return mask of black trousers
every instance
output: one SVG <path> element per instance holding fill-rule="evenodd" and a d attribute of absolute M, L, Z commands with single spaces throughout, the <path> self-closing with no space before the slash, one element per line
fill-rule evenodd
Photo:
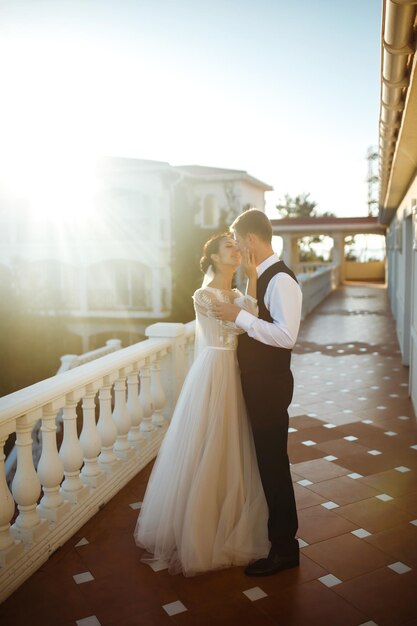
<path fill-rule="evenodd" d="M 278 375 L 270 372 L 261 371 L 241 373 L 242 387 L 248 414 L 251 423 L 261 479 L 269 509 L 268 534 L 273 549 L 280 553 L 290 552 L 298 548 L 295 537 L 298 526 L 296 507 L 287 451 L 288 429 L 289 420 L 288 409 L 293 393 L 293 377 L 290 371 Z"/>

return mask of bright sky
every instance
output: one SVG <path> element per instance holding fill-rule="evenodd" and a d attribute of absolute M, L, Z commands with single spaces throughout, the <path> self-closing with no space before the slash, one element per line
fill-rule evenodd
<path fill-rule="evenodd" d="M 286 193 L 309 192 L 321 210 L 343 215 L 366 215 L 367 146 L 377 145 L 378 124 L 381 0 L 351 0 L 347 3 L 327 0 L 139 0 L 0 0 L 0 77 L 3 92 L 0 104 L 0 162 L 16 185 L 28 184 L 26 174 L 43 168 L 47 172 L 59 151 L 84 158 L 92 153 L 169 161 L 172 165 L 195 164 L 242 169 L 272 185 L 275 190 L 267 200 L 270 208 Z"/>

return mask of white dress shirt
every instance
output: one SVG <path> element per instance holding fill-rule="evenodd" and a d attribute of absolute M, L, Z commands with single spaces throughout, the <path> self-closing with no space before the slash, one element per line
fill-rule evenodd
<path fill-rule="evenodd" d="M 292 349 L 296 341 L 299 329 L 301 317 L 302 293 L 299 284 L 286 273 L 280 272 L 272 277 L 268 284 L 264 297 L 264 303 L 272 318 L 272 322 L 265 321 L 244 310 L 240 311 L 235 321 L 236 325 L 245 330 L 250 337 L 265 344 L 281 348 Z M 257 268 L 258 277 L 271 266 L 280 260 L 277 255 L 273 254 L 262 262 Z"/>

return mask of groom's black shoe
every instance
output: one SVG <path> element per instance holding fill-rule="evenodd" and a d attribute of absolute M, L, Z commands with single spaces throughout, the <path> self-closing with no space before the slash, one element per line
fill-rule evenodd
<path fill-rule="evenodd" d="M 281 555 L 272 550 L 272 548 L 267 558 L 260 559 L 248 565 L 245 570 L 245 574 L 248 576 L 267 576 L 272 575 L 282 570 L 299 566 L 299 550 L 298 549 L 291 552 L 293 553 L 286 555 Z"/>

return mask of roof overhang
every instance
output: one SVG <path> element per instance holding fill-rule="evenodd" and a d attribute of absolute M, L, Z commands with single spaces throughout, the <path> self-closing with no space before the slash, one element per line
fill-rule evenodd
<path fill-rule="evenodd" d="M 382 32 L 381 41 L 381 85 L 380 108 L 379 178 L 380 180 L 379 217 L 381 224 L 389 224 L 393 218 L 398 207 L 417 171 L 417 63 L 415 30 L 417 10 L 417 0 L 383 0 Z"/>
<path fill-rule="evenodd" d="M 291 234 L 302 236 L 306 236 L 314 233 L 326 235 L 326 234 L 343 233 L 347 235 L 352 234 L 376 234 L 385 235 L 386 227 L 377 221 L 379 219 L 372 217 L 342 218 L 330 217 L 332 218 L 319 217 L 315 218 L 288 218 L 271 220 L 274 235 Z"/>

